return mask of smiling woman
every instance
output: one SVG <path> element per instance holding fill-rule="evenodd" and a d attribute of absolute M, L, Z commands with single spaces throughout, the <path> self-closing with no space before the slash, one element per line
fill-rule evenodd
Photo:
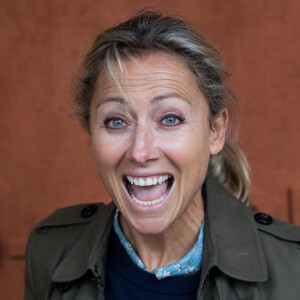
<path fill-rule="evenodd" d="M 116 71 L 115 75 L 122 91 L 118 91 L 118 86 L 111 84 L 106 86 L 102 84 L 102 77 L 99 77 L 91 103 L 89 124 L 92 150 L 101 179 L 121 213 L 120 220 L 123 230 L 131 237 L 140 233 L 155 234 L 162 234 L 175 241 L 166 243 L 170 247 L 167 261 L 160 259 L 160 265 L 167 265 L 177 260 L 174 249 L 176 241 L 182 243 L 178 237 L 182 235 L 187 241 L 183 243 L 191 246 L 195 240 L 203 219 L 201 188 L 205 179 L 210 156 L 219 153 L 224 145 L 227 116 L 225 109 L 219 116 L 217 129 L 212 130 L 209 125 L 209 109 L 204 96 L 197 86 L 192 73 L 181 61 L 168 55 L 158 54 L 149 54 L 133 60 L 127 60 L 121 68 L 127 72 Z M 187 226 L 178 226 L 177 222 L 189 224 Z M 197 222 L 187 222 L 188 218 Z M 125 98 L 121 98 L 123 93 Z"/>
<path fill-rule="evenodd" d="M 225 72 L 221 65 L 218 52 L 184 21 L 149 11 L 143 11 L 128 21 L 106 31 L 97 38 L 86 59 L 76 96 L 77 117 L 89 134 L 91 150 L 101 179 L 112 200 L 112 205 L 95 204 L 65 208 L 56 212 L 38 225 L 30 236 L 27 254 L 26 299 L 265 299 L 297 299 L 300 293 L 293 283 L 299 274 L 299 251 L 296 246 L 300 239 L 299 229 L 261 213 L 253 213 L 245 206 L 249 201 L 249 178 L 246 159 L 229 134 L 230 115 L 229 105 L 233 98 L 224 83 Z M 286 288 L 292 297 L 286 298 Z"/>

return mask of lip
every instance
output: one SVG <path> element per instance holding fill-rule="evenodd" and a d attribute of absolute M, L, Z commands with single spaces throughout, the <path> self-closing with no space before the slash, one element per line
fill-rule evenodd
<path fill-rule="evenodd" d="M 160 172 L 154 173 L 156 172 L 146 173 L 135 172 L 133 173 L 129 173 L 123 174 L 123 179 L 125 176 L 138 177 L 156 177 L 164 175 L 169 175 L 173 177 L 174 179 L 174 176 L 170 173 L 164 172 Z"/>
<path fill-rule="evenodd" d="M 147 212 L 152 211 L 157 211 L 167 203 L 174 188 L 176 180 L 175 180 L 174 176 L 169 173 L 147 173 L 147 175 L 139 173 L 126 173 L 123 177 L 122 183 L 123 189 L 128 200 L 131 205 L 136 210 Z M 173 178 L 173 182 L 172 186 L 167 195 L 163 201 L 159 203 L 150 205 L 140 205 L 135 202 L 131 197 L 126 187 L 126 180 L 125 176 L 140 177 L 160 176 L 162 175 L 171 175 Z"/>

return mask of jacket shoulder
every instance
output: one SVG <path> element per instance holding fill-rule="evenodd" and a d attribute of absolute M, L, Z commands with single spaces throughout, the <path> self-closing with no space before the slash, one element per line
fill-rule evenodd
<path fill-rule="evenodd" d="M 113 203 L 106 205 L 102 203 L 91 203 L 89 204 L 83 204 L 62 208 L 57 210 L 36 225 L 31 232 L 27 243 L 26 260 L 26 286 L 25 284 L 26 295 L 25 299 L 33 299 L 32 294 L 36 295 L 35 299 L 44 299 L 46 291 L 53 289 L 53 283 L 60 280 L 53 280 L 54 274 L 66 274 L 67 281 L 71 281 L 76 278 L 80 278 L 87 272 L 91 257 L 98 255 L 102 251 L 94 251 L 95 245 L 99 245 L 104 249 L 106 244 L 106 240 L 111 227 L 115 207 Z"/>
<path fill-rule="evenodd" d="M 33 230 L 38 232 L 44 229 L 51 227 L 56 227 L 72 225 L 89 223 L 95 219 L 105 215 L 113 209 L 112 203 L 107 205 L 99 202 L 99 203 L 82 204 L 61 208 L 56 210 L 51 214 L 43 220 L 38 223 Z"/>
<path fill-rule="evenodd" d="M 253 211 L 253 216 L 256 221 L 259 231 L 260 231 L 269 235 L 271 235 L 282 240 L 284 240 L 292 242 L 300 242 L 300 226 L 294 225 L 281 220 L 276 218 L 274 218 L 267 214 L 259 212 Z"/>

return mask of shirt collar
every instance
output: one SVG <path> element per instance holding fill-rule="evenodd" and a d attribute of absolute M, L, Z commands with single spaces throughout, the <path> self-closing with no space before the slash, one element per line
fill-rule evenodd
<path fill-rule="evenodd" d="M 188 275 L 193 274 L 200 270 L 202 262 L 203 237 L 204 229 L 204 224 L 203 222 L 199 232 L 198 238 L 195 244 L 191 250 L 180 260 L 174 263 L 152 270 L 152 273 L 160 280 L 169 277 Z M 144 270 L 146 270 L 145 265 L 137 254 L 128 240 L 123 233 L 119 225 L 118 217 L 120 212 L 117 209 L 114 219 L 114 229 L 122 245 L 125 249 L 127 253 L 134 263 L 139 267 Z"/>

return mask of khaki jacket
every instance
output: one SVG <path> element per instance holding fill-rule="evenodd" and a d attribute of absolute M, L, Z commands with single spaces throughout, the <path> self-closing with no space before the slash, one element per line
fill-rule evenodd
<path fill-rule="evenodd" d="M 205 224 L 202 270 L 197 299 L 202 300 L 234 299 L 300 300 L 300 228 L 276 219 L 264 214 L 253 212 L 212 180 L 208 178 L 205 184 L 206 197 Z M 79 205 L 58 210 L 36 226 L 29 237 L 27 252 L 25 300 L 74 300 L 104 299 L 105 273 L 105 264 L 107 251 L 108 239 L 112 225 L 115 208 L 113 204 L 107 206 L 100 203 L 88 205 Z"/>

